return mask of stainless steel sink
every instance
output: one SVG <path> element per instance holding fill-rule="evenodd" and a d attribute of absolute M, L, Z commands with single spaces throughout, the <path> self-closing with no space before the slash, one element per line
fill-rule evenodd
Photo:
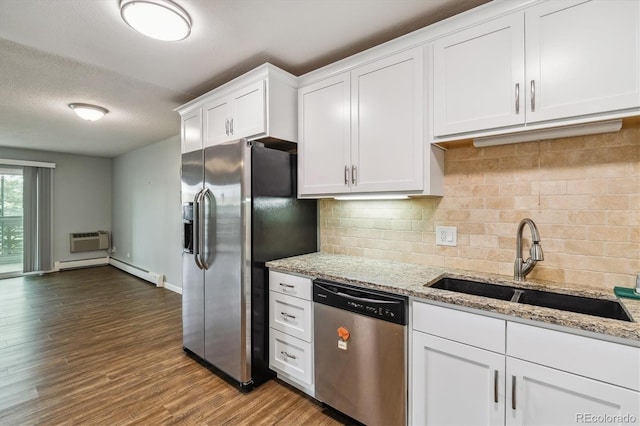
<path fill-rule="evenodd" d="M 617 301 L 591 298 L 536 290 L 526 289 L 467 280 L 451 278 L 443 278 L 429 287 L 455 292 L 504 300 L 530 305 L 549 308 L 607 318 L 631 322 L 631 318 L 622 305 Z"/>

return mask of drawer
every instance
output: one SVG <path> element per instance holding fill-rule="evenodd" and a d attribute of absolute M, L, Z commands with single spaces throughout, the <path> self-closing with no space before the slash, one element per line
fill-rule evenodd
<path fill-rule="evenodd" d="M 269 326 L 282 332 L 306 341 L 311 343 L 311 331 L 313 326 L 311 320 L 313 312 L 312 305 L 310 301 L 275 292 L 271 290 L 269 296 L 270 301 L 269 312 Z"/>
<path fill-rule="evenodd" d="M 627 388 L 640 391 L 640 348 L 625 345 L 518 323 L 507 322 L 507 355 L 516 358 L 548 366 L 560 370 L 580 375 Z"/>
<path fill-rule="evenodd" d="M 481 315 L 413 301 L 413 329 L 426 333 L 499 353 L 505 353 L 505 335 L 506 321 Z"/>
<path fill-rule="evenodd" d="M 302 340 L 283 333 L 274 329 L 270 329 L 269 360 L 269 367 L 273 370 L 286 373 L 291 379 L 295 380 L 308 387 L 312 384 L 313 353 L 313 349 L 311 344 Z"/>
<path fill-rule="evenodd" d="M 273 271 L 269 271 L 269 290 L 309 300 L 311 300 L 312 288 L 312 281 L 310 278 L 277 272 Z"/>

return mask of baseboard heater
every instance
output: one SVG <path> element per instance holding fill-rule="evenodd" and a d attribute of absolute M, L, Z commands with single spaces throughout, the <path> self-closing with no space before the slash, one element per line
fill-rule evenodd
<path fill-rule="evenodd" d="M 164 275 L 142 269 L 133 265 L 124 262 L 113 258 L 109 258 L 109 264 L 117 268 L 137 277 L 152 283 L 158 287 L 162 287 L 164 282 Z"/>

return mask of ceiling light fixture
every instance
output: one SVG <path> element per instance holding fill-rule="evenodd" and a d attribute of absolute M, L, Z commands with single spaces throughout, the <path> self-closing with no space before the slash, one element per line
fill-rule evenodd
<path fill-rule="evenodd" d="M 191 20 L 186 11 L 176 4 L 168 0 L 121 0 L 120 5 L 121 16 L 128 25 L 145 36 L 164 41 L 177 41 L 182 40 L 189 36 L 191 29 Z"/>
<path fill-rule="evenodd" d="M 100 119 L 110 111 L 102 107 L 94 105 L 81 103 L 72 103 L 67 105 L 81 118 L 88 121 L 96 121 Z"/>

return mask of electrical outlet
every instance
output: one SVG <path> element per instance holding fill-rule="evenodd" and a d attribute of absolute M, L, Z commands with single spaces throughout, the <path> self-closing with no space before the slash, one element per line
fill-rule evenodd
<path fill-rule="evenodd" d="M 113 246 L 111 251 L 113 252 L 111 253 L 116 253 L 116 248 L 117 247 Z"/>
<path fill-rule="evenodd" d="M 455 227 L 436 226 L 436 245 L 445 246 L 457 246 L 457 228 Z"/>

